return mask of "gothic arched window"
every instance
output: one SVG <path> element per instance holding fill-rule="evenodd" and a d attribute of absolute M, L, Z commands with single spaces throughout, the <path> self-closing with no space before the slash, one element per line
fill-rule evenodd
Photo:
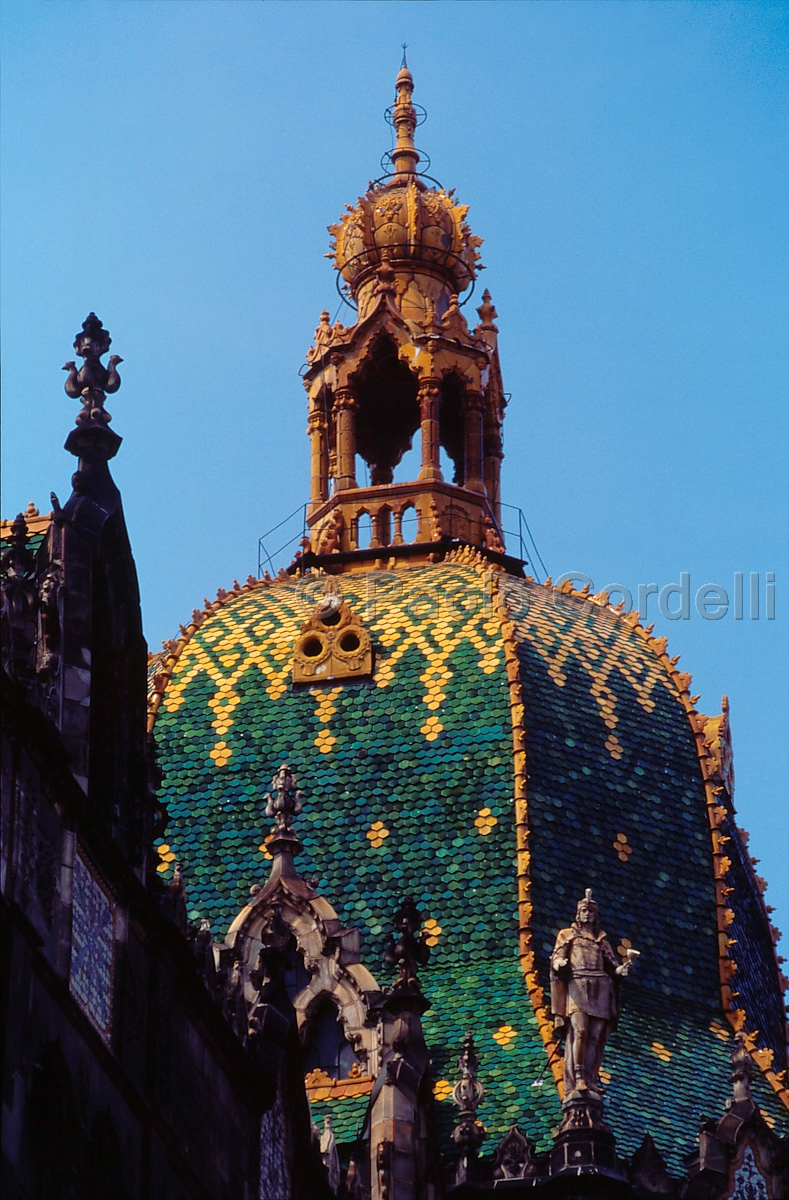
<path fill-rule="evenodd" d="M 322 996 L 310 1013 L 308 1019 L 304 1063 L 305 1074 L 318 1068 L 334 1079 L 343 1079 L 348 1078 L 354 1065 L 358 1065 L 358 1060 L 351 1045 L 347 1040 L 335 1005 L 328 996 Z"/>

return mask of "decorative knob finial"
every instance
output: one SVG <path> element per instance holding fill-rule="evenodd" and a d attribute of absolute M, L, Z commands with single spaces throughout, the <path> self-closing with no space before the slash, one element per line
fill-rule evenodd
<path fill-rule="evenodd" d="M 404 44 L 403 62 L 396 79 L 396 97 L 391 117 L 397 136 L 396 144 L 391 154 L 395 174 L 415 175 L 420 156 L 414 145 L 414 134 L 417 123 L 417 113 L 411 99 L 414 88 L 413 78 L 406 64 Z"/>
<path fill-rule="evenodd" d="M 461 1152 L 461 1157 L 456 1169 L 455 1181 L 458 1185 L 468 1179 L 470 1165 L 477 1156 L 485 1134 L 484 1128 L 477 1120 L 477 1110 L 485 1095 L 485 1090 L 477 1077 L 479 1062 L 472 1033 L 466 1032 L 461 1054 L 457 1061 L 460 1078 L 453 1088 L 451 1093 L 453 1105 L 459 1109 L 458 1120 L 452 1132 L 453 1140 Z"/>
<path fill-rule="evenodd" d="M 302 810 L 303 794 L 297 787 L 295 778 L 288 764 L 284 762 L 272 778 L 272 793 L 268 793 L 263 797 L 266 803 L 265 812 L 266 816 L 274 819 L 275 823 L 268 842 L 268 849 L 273 858 L 272 877 L 283 875 L 292 877 L 297 874 L 292 860 L 301 848 L 301 844 L 293 830 L 293 820 Z"/>
<path fill-rule="evenodd" d="M 390 935 L 384 954 L 384 960 L 387 966 L 398 967 L 399 974 L 394 986 L 395 990 L 411 987 L 419 990 L 421 986 L 417 977 L 417 967 L 426 964 L 429 959 L 430 951 L 425 939 L 425 933 L 419 933 L 422 923 L 422 914 L 418 909 L 414 897 L 410 896 L 404 898 L 394 918 L 395 933 Z"/>
<path fill-rule="evenodd" d="M 482 303 L 476 310 L 479 315 L 482 329 L 489 329 L 498 332 L 497 326 L 493 323 L 498 315 L 494 305 L 492 304 L 490 291 L 486 288 L 483 293 Z"/>
<path fill-rule="evenodd" d="M 295 778 L 288 764 L 284 762 L 272 778 L 272 787 L 274 795 L 266 794 L 266 816 L 275 819 L 274 835 L 285 834 L 292 834 L 293 818 L 302 811 L 302 794 L 297 788 Z"/>
<path fill-rule="evenodd" d="M 112 418 L 104 407 L 105 395 L 115 393 L 122 383 L 115 367 L 124 360 L 118 355 L 111 355 L 105 368 L 100 359 L 109 349 L 112 340 L 109 333 L 92 311 L 86 319 L 73 344 L 77 353 L 83 360 L 83 365 L 78 369 L 74 361 L 67 361 L 63 368 L 69 374 L 64 386 L 67 394 L 73 398 L 83 397 L 83 407 L 76 419 L 78 428 L 95 427 L 106 427 Z"/>

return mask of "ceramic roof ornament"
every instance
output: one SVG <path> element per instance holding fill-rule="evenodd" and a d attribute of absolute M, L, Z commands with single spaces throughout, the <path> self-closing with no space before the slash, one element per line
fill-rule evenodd
<path fill-rule="evenodd" d="M 386 114 L 395 131 L 395 146 L 385 155 L 391 168 L 330 229 L 340 292 L 357 311 L 354 325 L 330 327 L 328 313 L 321 317 L 302 378 L 309 395 L 308 429 L 311 443 L 311 487 L 307 518 L 311 544 L 297 559 L 303 566 L 331 564 L 332 574 L 357 566 L 365 549 L 373 561 L 382 546 L 396 557 L 427 561 L 438 552 L 435 543 L 470 542 L 500 560 L 506 559 L 500 512 L 501 428 L 506 400 L 501 381 L 492 305 L 487 290 L 479 311 L 483 322 L 472 331 L 463 309 L 480 270 L 477 237 L 467 224 L 467 209 L 422 169 L 422 156 L 413 142 L 416 128 L 426 114 L 413 103 L 414 78 L 405 63 L 396 77 L 396 100 Z M 416 479 L 396 481 L 397 468 L 421 434 L 421 464 Z M 453 463 L 453 482 L 444 479 L 441 464 L 442 446 Z M 369 465 L 369 482 L 362 486 L 356 474 L 359 456 Z M 360 528 L 368 518 L 373 526 L 369 543 Z M 418 517 L 410 526 L 408 512 Z"/>
<path fill-rule="evenodd" d="M 83 323 L 82 332 L 77 334 L 74 343 L 74 348 L 83 360 L 82 366 L 78 369 L 74 361 L 67 361 L 63 368 L 69 374 L 64 386 L 67 395 L 73 398 L 83 397 L 83 407 L 76 419 L 78 426 L 107 425 L 112 418 L 104 407 L 105 394 L 112 394 L 119 389 L 121 382 L 116 366 L 124 360 L 118 355 L 111 355 L 105 368 L 100 359 L 109 349 L 112 339 L 95 313 L 91 312 Z"/>

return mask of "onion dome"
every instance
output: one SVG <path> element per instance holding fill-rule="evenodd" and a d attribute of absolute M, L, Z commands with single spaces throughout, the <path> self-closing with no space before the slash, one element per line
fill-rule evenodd
<path fill-rule="evenodd" d="M 354 208 L 349 206 L 339 223 L 328 227 L 332 237 L 331 258 L 354 297 L 384 259 L 388 258 L 395 270 L 405 265 L 439 275 L 448 285 L 450 292 L 460 294 L 470 286 L 480 268 L 478 249 L 483 240 L 472 233 L 466 220 L 468 207 L 460 204 L 441 185 L 429 186 L 417 171 L 420 155 L 414 144 L 414 132 L 419 120 L 419 112 L 412 102 L 413 78 L 404 61 L 396 80 L 396 101 L 387 114 L 396 132 L 396 145 L 388 154 L 393 172 L 371 185 Z"/>

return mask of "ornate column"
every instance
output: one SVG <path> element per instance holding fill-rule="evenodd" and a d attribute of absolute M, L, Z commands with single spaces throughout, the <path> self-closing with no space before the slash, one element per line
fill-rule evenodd
<path fill-rule="evenodd" d="M 503 456 L 502 440 L 500 432 L 496 428 L 485 431 L 484 440 L 484 468 L 485 490 L 494 513 L 497 524 L 501 527 L 500 474 Z"/>
<path fill-rule="evenodd" d="M 469 491 L 484 492 L 483 471 L 483 397 L 480 392 L 466 391 L 464 407 L 465 415 L 465 486 Z"/>
<path fill-rule="evenodd" d="M 308 427 L 311 449 L 311 480 L 310 507 L 312 511 L 328 498 L 329 460 L 326 415 L 320 408 L 314 408 L 309 412 Z"/>
<path fill-rule="evenodd" d="M 421 429 L 422 463 L 418 478 L 422 480 L 437 481 L 443 480 L 440 465 L 439 412 L 441 393 L 439 381 L 433 377 L 421 380 L 417 395 L 421 416 Z"/>
<path fill-rule="evenodd" d="M 340 491 L 356 488 L 355 465 L 356 444 L 355 427 L 355 414 L 357 407 L 357 401 L 350 388 L 345 387 L 337 390 L 334 395 L 337 470 L 336 479 L 336 490 Z"/>

